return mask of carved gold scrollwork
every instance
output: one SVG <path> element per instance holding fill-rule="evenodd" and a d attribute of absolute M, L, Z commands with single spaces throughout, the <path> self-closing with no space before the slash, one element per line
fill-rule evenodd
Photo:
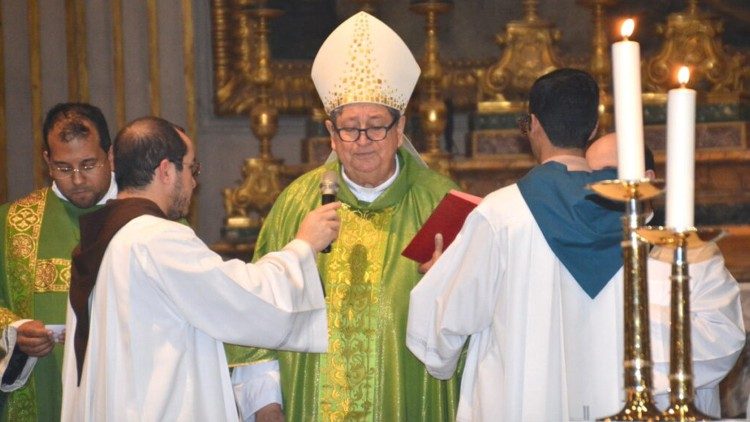
<path fill-rule="evenodd" d="M 676 85 L 676 71 L 679 66 L 684 65 L 691 67 L 691 85 L 711 95 L 731 95 L 743 91 L 742 79 L 748 75 L 745 67 L 746 57 L 739 53 L 729 54 L 721 44 L 720 35 L 723 30 L 721 22 L 701 12 L 697 6 L 697 1 L 691 1 L 686 11 L 669 15 L 666 26 L 658 26 L 659 32 L 663 33 L 665 40 L 657 55 L 644 62 L 644 89 L 648 92 L 664 92 Z"/>
<path fill-rule="evenodd" d="M 480 81 L 480 101 L 494 101 L 523 100 L 530 89 L 535 79 L 562 65 L 552 45 L 559 40 L 561 35 L 559 30 L 554 29 L 553 25 L 539 18 L 536 11 L 537 0 L 524 0 L 525 15 L 523 20 L 508 23 L 505 33 L 496 35 L 496 42 L 500 45 L 505 47 L 499 61 L 487 69 Z"/>
<path fill-rule="evenodd" d="M 223 190 L 224 205 L 227 217 L 227 227 L 260 227 L 262 223 L 262 217 L 267 214 L 282 188 L 279 181 L 279 176 L 281 172 L 281 162 L 277 160 L 271 160 L 256 158 L 247 158 L 244 163 L 242 170 L 242 181 L 239 187 L 233 188 L 227 188 Z"/>

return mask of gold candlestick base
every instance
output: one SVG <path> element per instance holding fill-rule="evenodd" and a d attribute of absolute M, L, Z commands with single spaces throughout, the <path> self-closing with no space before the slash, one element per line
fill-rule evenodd
<path fill-rule="evenodd" d="M 704 414 L 698 409 L 695 406 L 692 399 L 688 401 L 682 401 L 679 403 L 672 404 L 663 412 L 661 420 L 666 421 L 713 421 L 717 419 Z"/>

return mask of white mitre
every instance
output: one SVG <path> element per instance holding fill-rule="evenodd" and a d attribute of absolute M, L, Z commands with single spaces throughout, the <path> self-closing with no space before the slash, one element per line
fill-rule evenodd
<path fill-rule="evenodd" d="M 311 76 L 327 113 L 341 106 L 353 103 L 376 103 L 398 110 L 403 114 L 419 77 L 420 69 L 411 52 L 402 39 L 390 28 L 380 20 L 364 12 L 359 12 L 342 23 L 327 38 L 316 55 L 312 68 Z"/>

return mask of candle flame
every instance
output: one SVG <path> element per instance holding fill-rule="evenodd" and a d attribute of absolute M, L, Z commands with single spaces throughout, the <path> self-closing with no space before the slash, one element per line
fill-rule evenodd
<path fill-rule="evenodd" d="M 622 23 L 621 30 L 621 35 L 626 39 L 631 36 L 634 30 L 635 24 L 634 20 L 630 18 L 628 18 Z"/>
<path fill-rule="evenodd" d="M 678 82 L 682 85 L 686 85 L 688 82 L 690 78 L 690 71 L 688 67 L 687 66 L 683 66 L 679 69 L 678 74 Z"/>

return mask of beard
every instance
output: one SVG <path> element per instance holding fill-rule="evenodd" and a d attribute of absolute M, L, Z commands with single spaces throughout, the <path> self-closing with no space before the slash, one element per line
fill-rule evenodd
<path fill-rule="evenodd" d="M 167 217 L 173 220 L 177 220 L 186 216 L 189 210 L 191 196 L 190 192 L 183 192 L 183 184 L 182 179 L 178 178 L 173 188 L 172 193 L 170 196 L 170 202 L 167 214 Z"/>
<path fill-rule="evenodd" d="M 78 208 L 83 209 L 87 209 L 95 206 L 104 195 L 98 195 L 93 193 L 85 192 L 78 192 L 66 197 L 70 202 Z"/>

